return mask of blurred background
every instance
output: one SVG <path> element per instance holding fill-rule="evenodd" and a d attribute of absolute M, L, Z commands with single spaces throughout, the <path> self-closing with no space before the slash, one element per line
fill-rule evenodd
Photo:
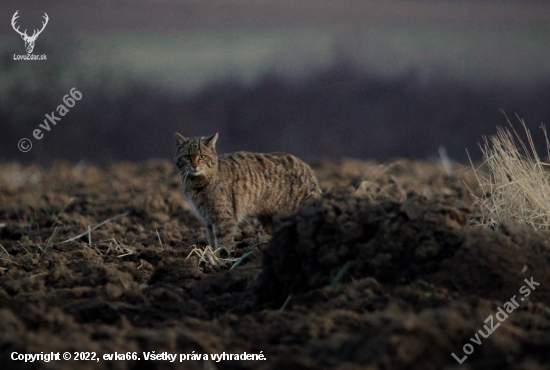
<path fill-rule="evenodd" d="M 452 160 L 467 161 L 466 148 L 475 160 L 482 156 L 477 144 L 506 122 L 505 114 L 517 124 L 516 113 L 531 129 L 540 150 L 547 152 L 540 125 L 550 123 L 550 2 L 544 1 L 466 0 L 152 0 L 22 1 L 4 0 L 0 13 L 0 160 L 49 164 L 54 159 L 103 163 L 121 160 L 137 161 L 153 158 L 172 158 L 174 150 L 173 135 L 176 130 L 185 136 L 210 135 L 219 131 L 218 152 L 223 153 L 240 150 L 289 152 L 307 160 L 351 157 L 363 159 L 424 158 L 437 157 L 439 146 L 445 146 Z M 14 55 L 26 55 L 23 39 L 11 27 L 12 15 L 19 10 L 18 26 L 29 34 L 42 26 L 44 11 L 50 21 L 37 39 L 33 54 L 47 56 L 47 61 L 14 61 Z M 31 135 L 55 109 L 74 86 L 83 96 L 58 123 L 37 140 Z M 30 139 L 33 147 L 25 154 L 17 148 L 21 137 Z"/>

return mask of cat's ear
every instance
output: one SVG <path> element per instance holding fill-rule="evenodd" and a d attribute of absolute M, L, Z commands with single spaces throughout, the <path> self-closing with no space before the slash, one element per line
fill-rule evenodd
<path fill-rule="evenodd" d="M 204 138 L 203 141 L 206 145 L 214 149 L 218 138 L 218 133 L 215 134 L 209 137 Z"/>
<path fill-rule="evenodd" d="M 182 146 L 187 144 L 191 141 L 190 140 L 182 136 L 181 134 L 177 133 L 174 136 L 176 144 L 176 146 Z"/>

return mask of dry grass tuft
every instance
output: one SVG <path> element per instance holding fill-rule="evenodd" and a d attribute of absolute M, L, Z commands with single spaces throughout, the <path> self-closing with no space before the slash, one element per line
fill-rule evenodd
<path fill-rule="evenodd" d="M 483 195 L 479 197 L 473 194 L 482 211 L 482 217 L 479 223 L 490 227 L 495 227 L 504 220 L 510 220 L 531 226 L 536 230 L 550 228 L 550 183 L 549 174 L 543 167 L 549 165 L 542 162 L 536 152 L 532 137 L 523 120 L 519 119 L 526 133 L 528 145 L 525 144 L 510 122 L 510 128 L 497 128 L 497 135 L 486 138 L 484 146 L 480 145 L 484 159 L 484 164 L 488 169 L 489 173 L 483 173 L 472 165 Z M 550 145 L 548 141 L 546 129 L 542 126 L 548 148 L 550 152 Z"/>
<path fill-rule="evenodd" d="M 188 258 L 195 254 L 199 257 L 198 266 L 202 271 L 203 267 L 200 265 L 208 263 L 214 267 L 224 267 L 228 268 L 231 262 L 235 263 L 240 260 L 236 259 L 226 258 L 220 258 L 219 255 L 220 251 L 222 251 L 222 247 L 215 250 L 208 245 L 201 249 L 194 245 L 192 250 L 187 257 Z"/>

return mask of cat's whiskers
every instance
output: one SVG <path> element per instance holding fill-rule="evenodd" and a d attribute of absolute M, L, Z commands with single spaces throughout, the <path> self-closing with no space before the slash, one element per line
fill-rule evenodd
<path fill-rule="evenodd" d="M 179 173 L 180 177 L 182 174 L 183 176 L 181 177 L 182 185 L 185 186 L 185 182 L 187 178 L 188 174 L 189 176 L 189 171 L 188 171 L 184 169 L 182 170 L 180 170 Z"/>
<path fill-rule="evenodd" d="M 183 182 L 183 186 L 185 186 L 185 182 L 189 174 L 189 172 L 186 172 L 184 176 Z"/>

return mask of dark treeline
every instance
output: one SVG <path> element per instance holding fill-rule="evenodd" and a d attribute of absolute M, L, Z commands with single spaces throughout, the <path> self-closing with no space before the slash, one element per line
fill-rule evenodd
<path fill-rule="evenodd" d="M 481 157 L 477 143 L 483 140 L 482 135 L 494 135 L 497 126 L 507 124 L 501 109 L 517 124 L 516 114 L 525 119 L 532 131 L 541 150 L 545 150 L 540 123 L 550 123 L 550 83 L 531 88 L 499 86 L 477 88 L 445 78 L 430 83 L 420 82 L 414 72 L 391 79 L 372 77 L 349 65 L 343 64 L 299 81 L 290 81 L 274 75 L 267 75 L 251 86 L 232 81 L 211 85 L 196 93 L 180 94 L 129 78 L 107 74 L 90 82 L 82 77 L 75 77 L 73 82 L 61 82 L 61 74 L 55 68 L 44 67 L 30 85 L 26 79 L 10 86 L 0 106 L 0 159 L 25 162 L 48 163 L 56 158 L 77 162 L 84 159 L 95 164 L 121 160 L 137 161 L 153 158 L 171 158 L 173 151 L 173 134 L 177 131 L 184 135 L 208 135 L 220 131 L 219 148 L 220 153 L 240 150 L 270 152 L 275 151 L 289 152 L 309 160 L 317 158 L 335 159 L 345 157 L 387 159 L 399 157 L 420 158 L 436 156 L 438 147 L 445 146 L 452 159 L 466 161 L 466 147 L 474 158 Z M 40 141 L 32 137 L 32 133 L 59 104 L 74 85 L 84 96 L 56 126 L 51 125 Z M 21 153 L 16 146 L 22 137 L 30 138 L 34 146 L 29 153 Z"/>

